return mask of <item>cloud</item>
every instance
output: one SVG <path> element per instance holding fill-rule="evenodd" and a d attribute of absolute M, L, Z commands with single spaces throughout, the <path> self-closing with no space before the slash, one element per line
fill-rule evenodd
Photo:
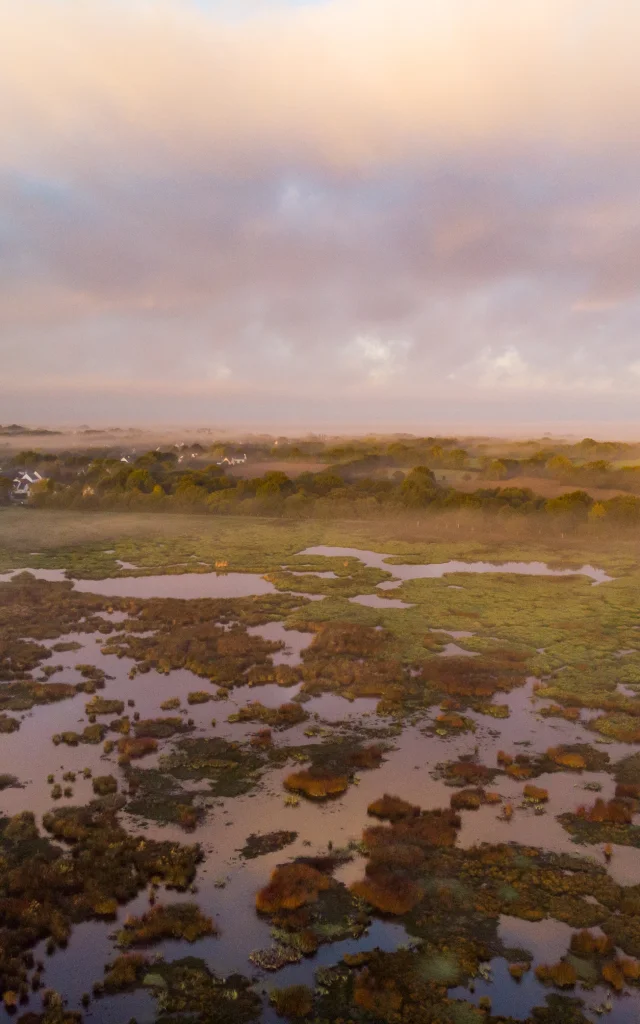
<path fill-rule="evenodd" d="M 640 328 L 640 75 L 635 66 L 640 10 L 622 0 L 518 0 L 333 0 L 305 5 L 253 1 L 187 4 L 172 0 L 0 0 L 0 392 L 17 395 L 13 418 L 87 406 L 107 410 L 122 393 L 141 418 L 164 418 L 168 396 L 183 396 L 187 412 L 207 411 L 210 397 L 253 412 L 300 403 L 302 413 L 321 400 L 374 417 L 382 409 L 477 408 L 507 403 L 517 418 L 528 402 L 537 416 L 547 416 L 552 401 L 581 403 L 590 415 L 601 398 L 613 416 L 638 389 L 637 344 Z"/>
<path fill-rule="evenodd" d="M 390 339 L 386 340 L 374 335 L 358 335 L 347 347 L 347 361 L 358 370 L 364 368 L 366 377 L 371 381 L 378 384 L 384 383 L 404 369 L 406 357 L 412 346 L 412 342 L 407 339 Z"/>
<path fill-rule="evenodd" d="M 115 160 L 122 171 L 184 166 L 209 170 L 317 161 L 337 169 L 368 168 L 444 152 L 455 154 L 463 147 L 559 146 L 579 150 L 637 146 L 640 132 L 640 92 L 635 89 L 640 10 L 622 0 L 520 0 L 516 5 L 497 0 L 334 0 L 306 7 L 266 6 L 236 22 L 218 11 L 166 0 L 147 4 L 137 0 L 30 0 L 29 4 L 0 0 L 0 121 L 4 166 L 19 166 L 27 159 L 44 160 L 51 169 L 71 166 L 86 171 Z"/>

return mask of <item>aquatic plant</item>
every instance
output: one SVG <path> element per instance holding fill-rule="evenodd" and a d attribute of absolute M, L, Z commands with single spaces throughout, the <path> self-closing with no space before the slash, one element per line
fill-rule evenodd
<path fill-rule="evenodd" d="M 547 789 L 541 787 L 537 787 L 531 783 L 524 786 L 523 794 L 526 801 L 535 804 L 547 802 L 549 798 L 549 794 Z"/>
<path fill-rule="evenodd" d="M 575 968 L 568 962 L 563 960 L 551 966 L 545 965 L 538 965 L 535 969 L 536 978 L 544 984 L 552 984 L 559 988 L 570 988 L 574 987 L 578 979 Z"/>
<path fill-rule="evenodd" d="M 323 800 L 335 797 L 345 792 L 349 784 L 349 778 L 345 775 L 334 775 L 311 769 L 292 773 L 285 778 L 284 783 L 285 788 L 291 791 L 300 793 L 313 800 Z"/>
<path fill-rule="evenodd" d="M 118 784 L 114 776 L 110 775 L 104 776 L 97 776 L 93 778 L 92 785 L 94 793 L 102 797 L 117 792 Z"/>
<path fill-rule="evenodd" d="M 248 722 L 258 721 L 264 723 L 272 728 L 281 729 L 287 729 L 306 720 L 310 717 L 300 704 L 291 702 L 282 704 L 277 708 L 267 707 L 256 701 L 248 704 L 229 716 L 228 721 L 232 723 L 250 721 Z"/>
<path fill-rule="evenodd" d="M 279 1016 L 294 1020 L 301 1017 L 307 1017 L 313 1009 L 313 991 L 307 985 L 293 985 L 286 988 L 271 990 L 269 998 Z"/>
<path fill-rule="evenodd" d="M 153 738 L 144 736 L 140 737 L 124 737 L 118 741 L 119 761 L 122 764 L 127 764 L 132 760 L 141 758 L 155 752 L 158 747 L 158 741 Z"/>
<path fill-rule="evenodd" d="M 354 883 L 350 888 L 352 893 L 369 904 L 382 914 L 395 915 L 403 915 L 412 910 L 420 900 L 422 893 L 421 887 L 414 881 L 391 870 L 385 865 L 376 865 L 375 871 L 367 872 L 367 876 L 364 880 Z"/>
<path fill-rule="evenodd" d="M 583 806 L 579 807 L 576 813 L 580 817 L 590 822 L 604 822 L 622 825 L 631 824 L 633 820 L 634 806 L 627 800 L 615 798 L 607 802 L 599 797 L 591 808 Z"/>
<path fill-rule="evenodd" d="M 162 739 L 170 737 L 178 733 L 183 733 L 189 731 L 190 726 L 179 717 L 160 717 L 151 719 L 140 719 L 134 722 L 134 732 L 136 737 L 150 737 L 154 739 Z"/>
<path fill-rule="evenodd" d="M 202 690 L 198 691 L 192 691 L 187 694 L 187 703 L 190 705 L 196 705 L 206 703 L 213 699 L 213 694 Z"/>
<path fill-rule="evenodd" d="M 477 810 L 484 802 L 484 791 L 481 789 L 464 789 L 453 794 L 450 801 L 450 805 L 453 810 Z"/>
<path fill-rule="evenodd" d="M 202 937 L 216 934 L 217 930 L 211 918 L 204 916 L 196 904 L 190 903 L 177 903 L 164 906 L 156 905 L 140 917 L 131 916 L 126 919 L 123 928 L 117 933 L 117 946 L 125 949 L 135 946 L 148 946 L 166 939 L 183 939 L 189 942 L 193 942 Z"/>
<path fill-rule="evenodd" d="M 104 990 L 108 993 L 122 992 L 137 986 L 149 969 L 150 964 L 148 959 L 142 954 L 130 953 L 119 956 L 105 968 L 105 975 L 103 983 Z"/>
<path fill-rule="evenodd" d="M 384 796 L 373 802 L 367 807 L 367 813 L 383 820 L 395 821 L 400 819 L 420 814 L 420 808 L 405 801 L 399 797 L 384 794 Z"/>
<path fill-rule="evenodd" d="M 297 832 L 282 830 L 262 834 L 252 834 L 247 837 L 244 847 L 240 851 L 241 855 L 246 859 L 251 859 L 281 850 L 295 841 L 298 836 Z"/>
<path fill-rule="evenodd" d="M 305 863 L 293 862 L 294 863 L 279 866 L 272 873 L 269 884 L 257 893 L 256 900 L 256 908 L 260 913 L 271 914 L 279 910 L 293 910 L 316 900 L 319 893 L 329 888 L 332 881 L 327 875 Z"/>
<path fill-rule="evenodd" d="M 562 748 L 549 748 L 547 751 L 547 757 L 561 767 L 580 771 L 586 768 L 587 764 L 584 756 L 578 753 L 568 752 Z"/>
<path fill-rule="evenodd" d="M 123 701 L 115 699 L 108 699 L 96 696 L 89 702 L 85 706 L 85 711 L 87 715 L 121 715 L 124 710 L 125 705 Z"/>

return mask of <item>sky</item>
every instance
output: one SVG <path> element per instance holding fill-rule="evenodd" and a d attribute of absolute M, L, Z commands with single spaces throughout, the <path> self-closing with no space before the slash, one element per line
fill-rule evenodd
<path fill-rule="evenodd" d="M 0 421 L 45 424 L 183 423 L 307 429 L 520 431 L 574 428 L 596 436 L 640 435 L 640 5 L 623 0 L 33 0 L 0 0 Z"/>

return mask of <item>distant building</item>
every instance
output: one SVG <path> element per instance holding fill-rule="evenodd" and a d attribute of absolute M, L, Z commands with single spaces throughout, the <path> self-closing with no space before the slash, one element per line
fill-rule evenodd
<path fill-rule="evenodd" d="M 225 457 L 221 460 L 216 463 L 218 466 L 227 465 L 231 466 L 243 464 L 247 462 L 247 455 L 243 454 L 242 456 L 238 457 Z"/>
<path fill-rule="evenodd" d="M 17 473 L 12 482 L 12 486 L 11 497 L 15 500 L 20 501 L 24 501 L 29 498 L 33 485 L 42 481 L 45 479 L 41 474 L 34 470 L 22 470 Z"/>

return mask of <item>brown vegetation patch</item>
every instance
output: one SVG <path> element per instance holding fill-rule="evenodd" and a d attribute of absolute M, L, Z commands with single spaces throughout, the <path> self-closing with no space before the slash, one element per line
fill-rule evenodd
<path fill-rule="evenodd" d="M 293 792 L 300 793 L 313 800 L 322 800 L 338 796 L 347 790 L 350 778 L 346 775 L 332 775 L 312 768 L 288 775 L 284 781 L 285 788 Z"/>
<path fill-rule="evenodd" d="M 157 751 L 158 747 L 158 741 L 150 737 L 123 737 L 118 742 L 119 759 L 122 764 L 125 764 L 132 760 L 141 758 Z"/>
<path fill-rule="evenodd" d="M 546 965 L 540 965 L 535 968 L 535 974 L 537 979 L 544 984 L 549 985 L 553 985 L 559 988 L 573 988 L 577 982 L 578 978 L 576 971 L 572 964 L 565 961 L 561 961 L 556 964 L 550 966 Z"/>
<path fill-rule="evenodd" d="M 387 794 L 382 795 L 384 796 L 369 804 L 367 811 L 368 814 L 375 817 L 393 822 L 405 818 L 420 814 L 420 808 L 405 801 L 401 798 Z"/>
<path fill-rule="evenodd" d="M 332 883 L 330 877 L 307 864 L 295 862 L 290 864 L 278 866 L 272 873 L 269 884 L 257 893 L 256 900 L 256 908 L 261 913 L 272 914 L 280 910 L 294 910 L 317 900 L 319 893 L 329 888 Z"/>
<path fill-rule="evenodd" d="M 118 932 L 117 943 L 122 949 L 134 946 L 148 946 L 166 939 L 183 939 L 189 942 L 193 942 L 202 937 L 216 934 L 217 930 L 211 918 L 204 916 L 195 903 L 177 903 L 164 906 L 155 906 L 140 917 L 129 916 L 125 921 L 123 928 Z"/>
<path fill-rule="evenodd" d="M 367 873 L 367 878 L 352 885 L 351 892 L 356 896 L 369 904 L 382 914 L 389 915 L 403 915 L 412 910 L 420 900 L 422 895 L 422 890 L 418 883 L 389 869 L 386 865 L 376 865 L 376 870 L 371 874 Z"/>

